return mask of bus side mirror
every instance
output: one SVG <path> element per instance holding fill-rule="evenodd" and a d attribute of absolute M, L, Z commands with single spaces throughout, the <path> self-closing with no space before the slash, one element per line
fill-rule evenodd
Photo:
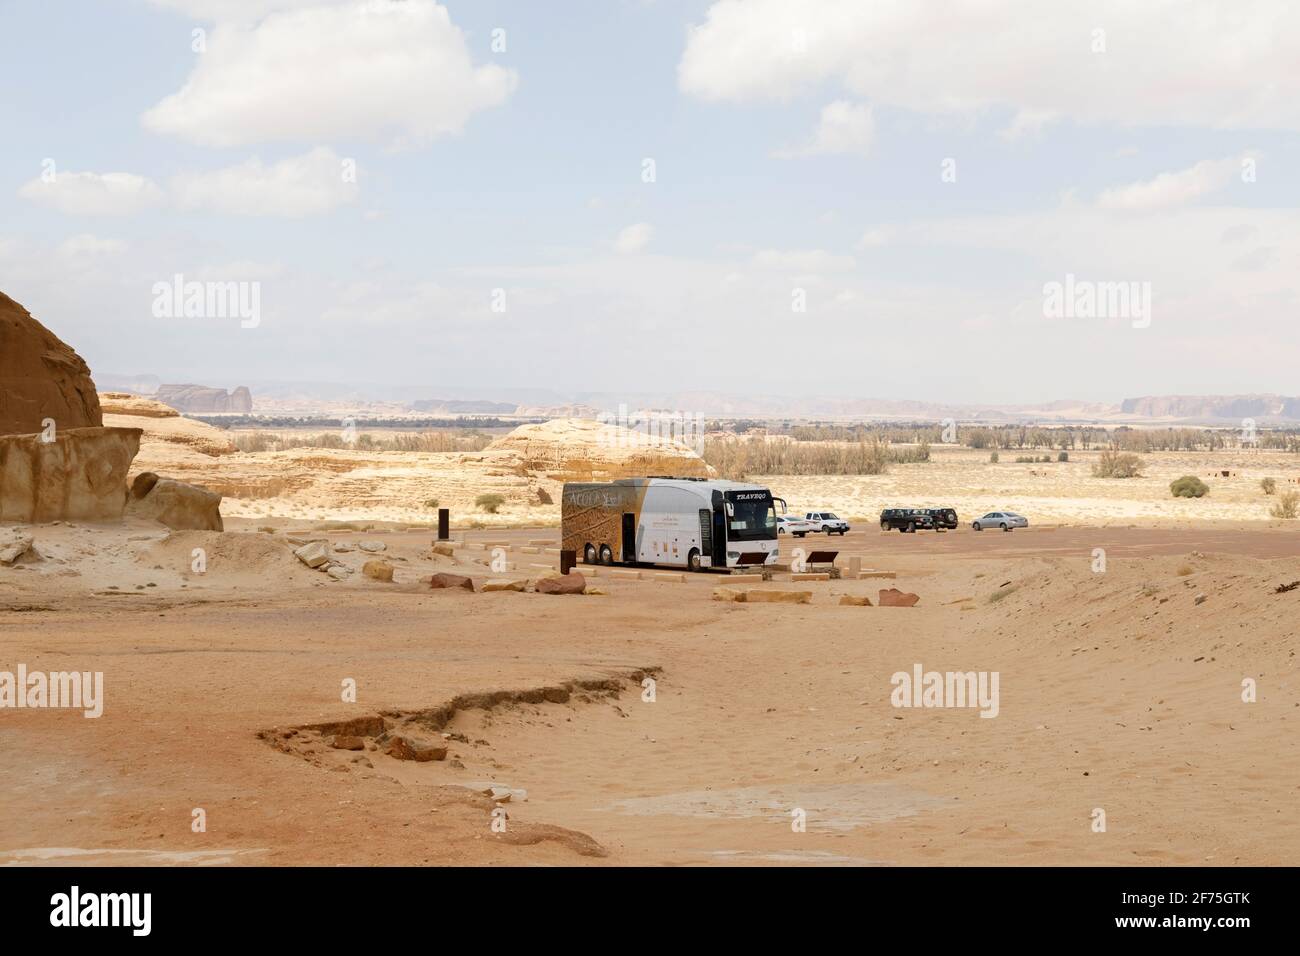
<path fill-rule="evenodd" d="M 779 502 L 780 508 L 780 514 L 784 515 L 787 514 L 787 504 L 785 500 L 781 498 L 774 498 L 773 501 Z"/>
<path fill-rule="evenodd" d="M 725 505 L 725 509 L 728 517 L 734 517 L 734 504 L 728 501 Z"/>

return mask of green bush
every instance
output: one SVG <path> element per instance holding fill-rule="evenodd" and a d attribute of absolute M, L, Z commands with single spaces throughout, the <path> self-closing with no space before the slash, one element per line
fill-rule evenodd
<path fill-rule="evenodd" d="M 1069 462 L 1069 453 L 1066 451 L 1061 451 L 1058 453 L 1057 460 L 1059 462 Z"/>
<path fill-rule="evenodd" d="M 1276 480 L 1271 477 L 1265 477 L 1260 483 L 1262 489 L 1266 495 L 1273 495 L 1276 491 Z"/>
<path fill-rule="evenodd" d="M 1170 485 L 1171 492 L 1175 497 L 1198 498 L 1205 496 L 1209 492 L 1209 488 L 1205 483 L 1195 476 L 1187 475 L 1174 480 Z"/>
<path fill-rule="evenodd" d="M 489 493 L 478 496 L 475 500 L 475 505 L 490 514 L 496 514 L 501 506 L 505 503 L 505 499 L 503 495 L 494 493 Z"/>
<path fill-rule="evenodd" d="M 991 452 L 989 460 L 990 463 L 998 463 L 999 459 L 999 453 L 995 450 Z"/>

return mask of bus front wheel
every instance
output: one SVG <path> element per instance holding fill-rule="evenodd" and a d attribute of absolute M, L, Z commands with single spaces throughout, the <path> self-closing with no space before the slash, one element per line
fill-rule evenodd
<path fill-rule="evenodd" d="M 701 570 L 700 557 L 700 553 L 698 549 L 691 549 L 688 555 L 688 569 L 692 572 L 698 572 Z"/>

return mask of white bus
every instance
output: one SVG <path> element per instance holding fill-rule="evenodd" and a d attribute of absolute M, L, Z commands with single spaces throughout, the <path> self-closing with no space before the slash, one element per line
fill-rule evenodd
<path fill-rule="evenodd" d="M 562 498 L 562 549 L 575 551 L 579 561 L 589 564 L 646 564 L 684 567 L 693 571 L 758 566 L 775 563 L 778 557 L 777 504 L 785 511 L 785 502 L 774 498 L 767 487 L 740 482 L 694 478 L 645 477 L 620 479 L 606 483 L 565 483 Z"/>

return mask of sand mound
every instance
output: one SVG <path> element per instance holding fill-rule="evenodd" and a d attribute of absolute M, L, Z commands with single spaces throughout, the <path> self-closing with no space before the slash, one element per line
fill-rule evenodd
<path fill-rule="evenodd" d="M 141 551 L 136 557 L 137 562 L 152 566 L 192 569 L 195 549 L 202 549 L 206 563 L 206 574 L 232 574 L 256 580 L 262 585 L 278 577 L 291 576 L 294 581 L 316 581 L 318 575 L 304 567 L 293 554 L 287 542 L 265 533 L 191 531 L 175 531 L 159 542 Z"/>
<path fill-rule="evenodd" d="M 101 411 L 89 368 L 79 355 L 36 320 L 19 304 L 0 292 L 0 434 L 29 434 L 42 431 L 44 418 L 52 418 L 60 430 L 103 425 Z"/>
<path fill-rule="evenodd" d="M 671 475 L 687 477 L 707 477 L 714 472 L 694 451 L 683 444 L 665 437 L 617 425 L 582 419 L 557 419 L 548 422 L 523 425 L 489 445 L 488 454 L 515 456 L 524 469 L 544 472 L 556 480 L 629 477 L 651 475 Z"/>

